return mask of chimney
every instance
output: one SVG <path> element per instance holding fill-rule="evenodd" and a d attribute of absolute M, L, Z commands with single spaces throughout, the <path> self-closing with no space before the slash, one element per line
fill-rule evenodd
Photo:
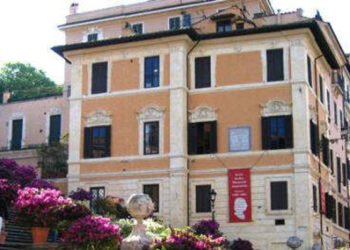
<path fill-rule="evenodd" d="M 302 17 L 303 15 L 304 10 L 301 8 L 297 8 L 296 12 L 298 16 Z"/>
<path fill-rule="evenodd" d="M 73 15 L 78 13 L 78 9 L 79 5 L 80 4 L 76 3 L 73 2 L 70 7 L 70 15 Z"/>
<path fill-rule="evenodd" d="M 3 101 L 3 104 L 9 103 L 8 102 L 11 97 L 11 93 L 9 91 L 5 91 L 4 93 L 3 91 L 3 99 L 2 97 Z"/>

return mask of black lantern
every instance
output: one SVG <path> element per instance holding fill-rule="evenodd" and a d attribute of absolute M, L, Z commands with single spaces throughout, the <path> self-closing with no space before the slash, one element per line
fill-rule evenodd
<path fill-rule="evenodd" d="M 215 218 L 215 203 L 217 194 L 215 190 L 213 189 L 211 189 L 210 194 L 211 207 L 212 215 L 212 219 L 214 222 Z"/>

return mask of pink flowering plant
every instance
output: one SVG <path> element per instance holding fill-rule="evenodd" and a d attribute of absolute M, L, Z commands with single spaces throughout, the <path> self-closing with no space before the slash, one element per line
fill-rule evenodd
<path fill-rule="evenodd" d="M 57 215 L 56 210 L 60 206 L 72 203 L 71 199 L 63 197 L 61 192 L 59 190 L 51 189 L 42 189 L 26 187 L 26 188 L 18 190 L 18 197 L 14 205 L 14 207 L 17 217 L 19 223 L 25 226 L 34 227 L 54 227 L 57 223 L 59 219 Z"/>
<path fill-rule="evenodd" d="M 68 245 L 72 245 L 75 249 L 88 250 L 96 250 L 101 249 L 108 250 L 117 249 L 120 245 L 122 239 L 121 235 L 121 231 L 118 225 L 112 224 L 110 219 L 98 216 L 93 216 L 89 215 L 76 221 L 72 223 L 68 230 L 64 233 L 63 238 L 63 242 Z"/>

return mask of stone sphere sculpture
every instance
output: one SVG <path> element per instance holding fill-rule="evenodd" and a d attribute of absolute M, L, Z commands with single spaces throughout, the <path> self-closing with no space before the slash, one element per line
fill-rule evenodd
<path fill-rule="evenodd" d="M 148 195 L 142 194 L 133 194 L 128 200 L 126 206 L 128 211 L 133 218 L 135 218 L 137 223 L 133 227 L 133 229 L 130 235 L 122 241 L 121 250 L 141 250 L 150 245 L 153 241 L 151 237 L 146 234 L 146 229 L 143 223 L 144 219 L 151 215 L 154 210 L 154 205 L 151 199 Z"/>
<path fill-rule="evenodd" d="M 292 249 L 296 249 L 300 247 L 301 247 L 301 246 L 303 242 L 301 239 L 296 236 L 291 236 L 293 237 L 289 237 L 286 244 L 288 244 L 286 245 Z"/>

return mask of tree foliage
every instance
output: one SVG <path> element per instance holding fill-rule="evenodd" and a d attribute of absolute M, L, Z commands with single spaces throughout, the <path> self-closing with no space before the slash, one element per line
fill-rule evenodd
<path fill-rule="evenodd" d="M 0 70 L 0 93 L 7 91 L 11 92 L 11 99 L 8 101 L 15 101 L 31 99 L 50 96 L 61 95 L 62 93 L 62 87 L 55 84 L 43 71 L 36 68 L 29 64 L 19 63 L 8 63 L 3 66 Z"/>

